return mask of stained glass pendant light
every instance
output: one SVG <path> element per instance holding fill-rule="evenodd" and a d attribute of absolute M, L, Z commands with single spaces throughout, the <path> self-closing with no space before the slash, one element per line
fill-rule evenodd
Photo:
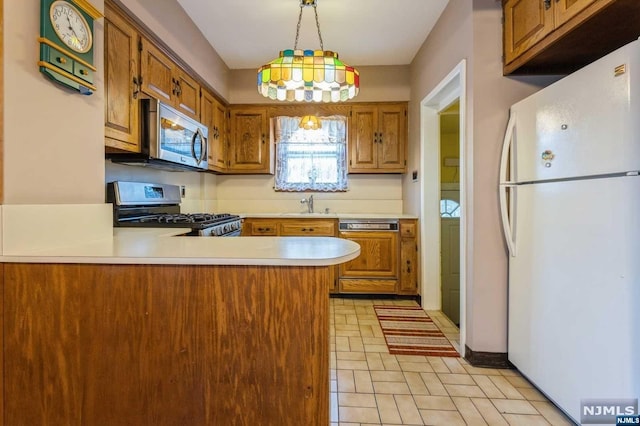
<path fill-rule="evenodd" d="M 338 54 L 333 51 L 324 51 L 317 10 L 317 0 L 300 0 L 300 12 L 298 20 L 294 49 L 285 50 L 281 51 L 279 57 L 259 68 L 257 76 L 257 85 L 259 93 L 270 99 L 284 101 L 327 102 L 336 102 L 345 101 L 356 96 L 359 91 L 359 72 L 355 68 L 345 64 L 338 59 Z M 312 6 L 314 10 L 321 50 L 301 50 L 297 48 L 303 9 L 308 6 Z"/>

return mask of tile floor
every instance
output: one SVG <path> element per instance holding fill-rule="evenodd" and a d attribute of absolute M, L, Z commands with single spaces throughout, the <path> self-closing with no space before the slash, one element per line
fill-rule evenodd
<path fill-rule="evenodd" d="M 373 309 L 373 304 L 413 305 L 413 301 L 345 299 L 331 299 L 331 426 L 408 425 L 515 425 L 519 426 L 538 425 L 572 425 L 568 419 L 515 370 L 478 368 L 470 365 L 463 358 L 390 355 Z M 428 312 L 454 345 L 458 348 L 458 329 L 441 312 Z"/>

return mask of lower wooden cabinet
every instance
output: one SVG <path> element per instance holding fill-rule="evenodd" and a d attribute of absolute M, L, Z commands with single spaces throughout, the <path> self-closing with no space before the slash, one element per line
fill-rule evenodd
<path fill-rule="evenodd" d="M 396 293 L 398 280 L 398 233 L 394 231 L 342 231 L 338 236 L 358 243 L 361 247 L 361 254 L 355 259 L 340 265 L 340 293 Z"/>
<path fill-rule="evenodd" d="M 336 236 L 337 221 L 332 219 L 299 219 L 245 218 L 242 230 L 242 236 L 304 236 L 331 237 Z M 337 278 L 337 266 L 329 268 L 330 278 L 329 293 L 334 293 L 338 291 Z"/>
<path fill-rule="evenodd" d="M 338 231 L 338 219 L 263 218 L 245 218 L 241 236 L 297 236 L 338 237 L 351 240 L 361 245 L 361 254 L 355 259 L 331 269 L 332 275 L 330 292 L 334 293 L 351 294 L 385 294 L 418 295 L 417 221 L 413 219 L 403 219 L 399 221 L 399 231 Z"/>
<path fill-rule="evenodd" d="M 400 278 L 398 292 L 399 294 L 414 295 L 418 295 L 418 257 L 417 232 L 417 224 L 415 220 L 400 220 L 400 263 L 399 267 L 400 271 Z"/>

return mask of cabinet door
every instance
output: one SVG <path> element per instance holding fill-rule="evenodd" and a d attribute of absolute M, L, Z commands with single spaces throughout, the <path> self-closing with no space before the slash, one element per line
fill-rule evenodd
<path fill-rule="evenodd" d="M 209 161 L 209 168 L 221 172 L 226 169 L 226 150 L 228 141 L 227 122 L 227 117 L 228 115 L 226 106 L 214 99 L 213 114 L 213 137 L 210 136 L 211 157 Z"/>
<path fill-rule="evenodd" d="M 175 78 L 175 99 L 174 104 L 177 109 L 189 116 L 197 120 L 200 118 L 200 85 L 190 76 L 176 66 L 174 80 Z"/>
<path fill-rule="evenodd" d="M 361 254 L 355 259 L 340 265 L 340 277 L 381 278 L 397 279 L 398 273 L 398 257 L 397 232 L 373 232 L 363 231 L 361 232 L 341 232 L 339 237 L 351 240 L 357 243 L 361 246 Z"/>
<path fill-rule="evenodd" d="M 279 235 L 284 236 L 335 236 L 335 222 L 331 220 L 320 220 L 306 219 L 304 220 L 293 220 L 291 221 L 287 220 L 280 223 Z"/>
<path fill-rule="evenodd" d="M 258 219 L 246 218 L 243 224 L 242 232 L 242 236 L 277 236 L 277 223 L 275 220 L 267 219 Z"/>
<path fill-rule="evenodd" d="M 558 27 L 566 22 L 574 16 L 595 2 L 597 0 L 556 0 L 554 7 L 555 21 L 554 19 L 555 27 Z"/>
<path fill-rule="evenodd" d="M 230 141 L 228 153 L 228 172 L 245 173 L 270 173 L 270 147 L 267 122 L 267 111 L 266 107 L 243 107 L 239 108 L 232 108 L 230 114 Z"/>
<path fill-rule="evenodd" d="M 508 64 L 552 31 L 554 27 L 554 12 L 552 6 L 552 0 L 506 0 L 503 6 L 504 16 L 504 63 Z"/>
<path fill-rule="evenodd" d="M 379 169 L 383 169 L 390 172 L 405 172 L 405 166 L 406 122 L 407 124 L 406 111 L 404 105 L 391 105 L 387 106 L 380 106 L 378 114 L 378 123 L 377 164 Z"/>
<path fill-rule="evenodd" d="M 105 60 L 104 75 L 105 103 L 105 146 L 133 152 L 140 152 L 139 123 L 139 104 L 137 97 L 139 88 L 136 82 L 139 74 L 137 42 L 138 34 L 134 28 L 107 6 L 105 10 L 105 44 L 104 48 Z"/>
<path fill-rule="evenodd" d="M 417 253 L 416 220 L 400 220 L 400 236 L 401 240 L 400 247 L 400 273 L 399 294 L 409 294 L 413 295 L 418 294 Z"/>
<path fill-rule="evenodd" d="M 370 172 L 377 168 L 378 134 L 378 114 L 376 106 L 352 106 L 351 121 L 349 140 L 349 173 Z"/>
<path fill-rule="evenodd" d="M 169 58 L 150 42 L 142 37 L 141 43 L 142 47 L 140 54 L 141 56 L 141 64 L 142 90 L 148 95 L 166 103 L 173 104 L 176 88 L 176 81 L 174 75 L 174 64 Z"/>

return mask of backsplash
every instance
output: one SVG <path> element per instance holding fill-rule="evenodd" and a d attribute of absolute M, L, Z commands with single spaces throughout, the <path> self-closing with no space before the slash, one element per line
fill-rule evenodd
<path fill-rule="evenodd" d="M 105 161 L 105 182 L 119 181 L 135 181 L 184 185 L 185 195 L 181 202 L 181 211 L 187 212 L 274 213 L 287 213 L 306 212 L 307 207 L 299 201 L 313 194 L 315 212 L 321 213 L 328 209 L 330 213 L 403 213 L 402 190 L 402 175 L 349 175 L 349 190 L 345 192 L 326 193 L 320 192 L 277 192 L 273 190 L 273 175 L 219 175 L 195 172 L 171 172 L 137 166 L 120 165 Z"/>

